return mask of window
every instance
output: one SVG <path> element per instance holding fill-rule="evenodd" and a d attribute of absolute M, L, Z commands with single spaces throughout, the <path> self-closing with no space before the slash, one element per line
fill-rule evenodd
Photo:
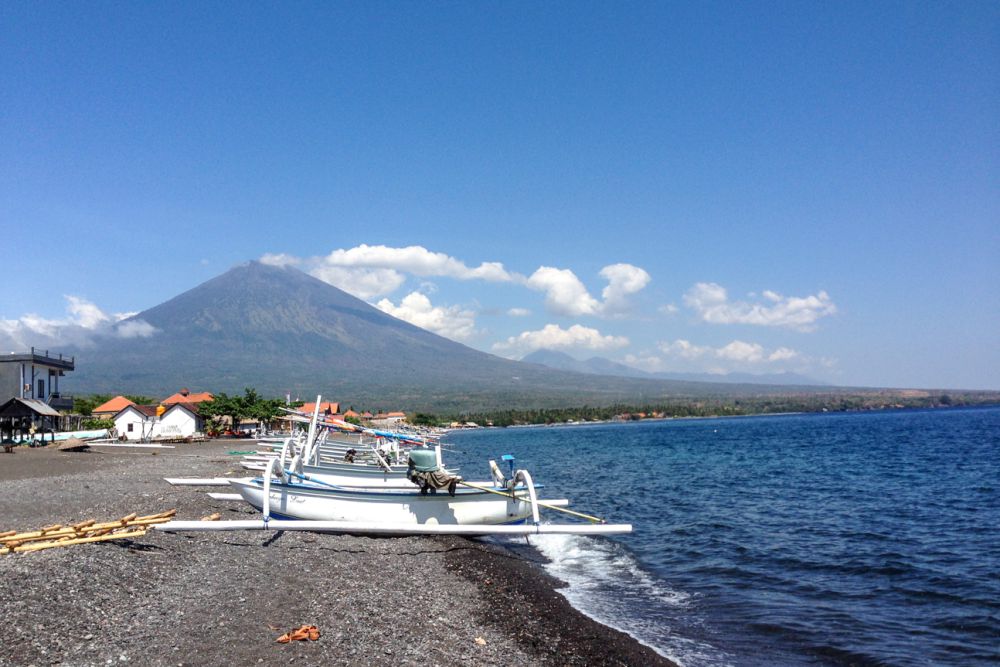
<path fill-rule="evenodd" d="M 45 399 L 45 383 L 43 379 L 39 379 L 37 382 L 37 394 L 36 398 L 41 399 Z"/>
<path fill-rule="evenodd" d="M 134 424 L 132 423 L 128 423 L 127 426 L 127 432 L 131 433 L 133 430 Z"/>

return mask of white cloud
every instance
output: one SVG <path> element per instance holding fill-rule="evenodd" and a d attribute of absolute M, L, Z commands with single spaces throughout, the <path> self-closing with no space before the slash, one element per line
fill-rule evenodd
<path fill-rule="evenodd" d="M 530 310 L 523 308 L 515 307 L 511 308 L 507 311 L 507 315 L 514 317 L 525 317 L 531 314 Z"/>
<path fill-rule="evenodd" d="M 514 277 L 498 262 L 485 262 L 476 267 L 468 267 L 464 262 L 442 253 L 430 251 L 421 246 L 412 246 L 397 248 L 382 245 L 372 246 L 364 244 L 353 248 L 335 250 L 323 259 L 326 265 L 332 266 L 358 268 L 387 268 L 405 272 L 424 277 L 435 276 L 451 277 L 463 280 L 484 280 L 492 282 L 510 282 Z"/>
<path fill-rule="evenodd" d="M 323 265 L 311 269 L 309 273 L 319 279 L 362 299 L 370 299 L 392 293 L 405 283 L 406 276 L 399 272 L 392 269 L 380 268 L 347 268 Z"/>
<path fill-rule="evenodd" d="M 546 296 L 546 304 L 550 311 L 557 314 L 567 316 L 594 315 L 599 311 L 600 303 L 590 295 L 587 289 L 571 270 L 543 266 L 538 269 L 528 278 L 527 285 L 533 289 L 545 292 Z"/>
<path fill-rule="evenodd" d="M 134 321 L 123 322 L 115 327 L 115 333 L 122 338 L 146 338 L 151 336 L 157 331 L 155 327 L 143 320 L 132 320 Z"/>
<path fill-rule="evenodd" d="M 627 309 L 629 296 L 642 290 L 650 282 L 651 277 L 644 269 L 625 263 L 619 263 L 604 267 L 598 274 L 610 282 L 601 293 L 604 300 L 603 308 L 604 314 L 613 314 Z"/>
<path fill-rule="evenodd" d="M 267 253 L 260 258 L 260 262 L 264 264 L 278 267 L 297 266 L 302 263 L 302 259 L 283 253 L 275 254 L 271 253 Z"/>
<path fill-rule="evenodd" d="M 94 304 L 84 299 L 75 296 L 67 295 L 65 297 L 69 303 L 67 309 L 74 323 L 86 329 L 95 329 L 110 322 L 110 318 Z"/>
<path fill-rule="evenodd" d="M 322 280 L 362 299 L 370 299 L 391 294 L 405 283 L 407 274 L 423 277 L 447 277 L 463 280 L 480 280 L 495 282 L 523 281 L 523 276 L 508 272 L 500 262 L 484 262 L 475 267 L 469 267 L 462 261 L 443 253 L 433 252 L 421 246 L 395 247 L 381 245 L 371 246 L 362 244 L 352 248 L 335 250 L 326 255 L 302 258 L 286 254 L 265 254 L 259 259 L 263 263 L 275 266 L 295 266 Z"/>
<path fill-rule="evenodd" d="M 470 266 L 460 259 L 419 246 L 397 247 L 361 244 L 355 247 L 336 249 L 326 255 L 301 258 L 282 253 L 269 253 L 262 256 L 260 262 L 275 266 L 295 266 L 326 282 L 365 300 L 389 295 L 403 286 L 409 275 L 423 278 L 442 277 L 466 281 L 475 280 L 498 283 L 516 283 L 545 294 L 546 307 L 551 313 L 573 317 L 584 315 L 604 317 L 624 316 L 628 309 L 630 296 L 644 289 L 651 279 L 644 269 L 623 262 L 606 266 L 599 273 L 607 282 L 600 300 L 591 295 L 586 287 L 571 270 L 541 266 L 529 277 L 507 270 L 501 262 L 483 262 L 476 266 Z M 433 293 L 423 284 L 420 289 L 423 294 Z M 511 309 L 518 312 L 525 309 Z"/>
<path fill-rule="evenodd" d="M 758 343 L 734 340 L 720 347 L 695 344 L 685 339 L 658 342 L 656 352 L 636 356 L 630 355 L 625 358 L 625 363 L 648 371 L 670 371 L 723 373 L 737 371 L 764 372 L 796 371 L 807 372 L 815 367 L 824 365 L 825 360 L 814 360 L 789 347 L 779 347 L 770 351 Z"/>
<path fill-rule="evenodd" d="M 622 336 L 602 335 L 598 330 L 576 324 L 564 329 L 555 324 L 548 324 L 540 330 L 523 332 L 517 336 L 510 337 L 505 341 L 496 343 L 491 347 L 494 351 L 510 357 L 520 357 L 539 349 L 554 349 L 605 350 L 619 348 L 629 345 L 629 339 Z"/>
<path fill-rule="evenodd" d="M 710 354 L 714 351 L 710 347 L 693 345 L 690 341 L 681 339 L 671 342 L 662 342 L 657 346 L 663 353 L 669 356 L 676 356 L 683 359 L 698 359 Z"/>
<path fill-rule="evenodd" d="M 675 315 L 679 312 L 679 308 L 673 303 L 660 306 L 658 309 L 660 313 L 671 316 Z"/>
<path fill-rule="evenodd" d="M 644 269 L 628 264 L 620 263 L 604 267 L 598 274 L 609 282 L 602 292 L 603 302 L 592 296 L 572 270 L 541 266 L 527 280 L 525 284 L 530 288 L 545 293 L 545 303 L 551 313 L 572 317 L 586 315 L 608 317 L 622 314 L 628 309 L 628 297 L 642 290 L 650 282 L 650 276 Z"/>
<path fill-rule="evenodd" d="M 784 347 L 779 347 L 768 355 L 768 361 L 775 362 L 787 361 L 800 358 L 802 356 L 797 351 Z"/>
<path fill-rule="evenodd" d="M 122 321 L 136 313 L 122 313 L 109 315 L 90 301 L 76 296 L 66 295 L 67 305 L 67 317 L 60 319 L 47 319 L 31 313 L 22 316 L 16 319 L 0 319 L 0 348 L 4 351 L 17 351 L 33 347 L 51 347 L 75 345 L 84 346 L 91 345 L 97 336 L 115 336 L 127 338 L 152 336 L 157 329 L 143 320 Z"/>
<path fill-rule="evenodd" d="M 762 294 L 763 298 L 772 305 L 739 301 L 729 301 L 726 289 L 715 283 L 696 283 L 684 296 L 684 303 L 695 311 L 702 321 L 717 324 L 745 324 L 784 327 L 806 332 L 815 330 L 817 319 L 837 313 L 837 308 L 825 291 L 805 297 L 786 297 L 766 289 Z"/>
<path fill-rule="evenodd" d="M 470 310 L 465 310 L 458 306 L 442 307 L 434 307 L 427 296 L 415 291 L 405 296 L 397 307 L 388 299 L 383 299 L 376 304 L 380 310 L 414 325 L 450 339 L 460 341 L 467 340 L 475 334 L 475 313 Z"/>
<path fill-rule="evenodd" d="M 763 347 L 759 344 L 735 340 L 715 351 L 715 355 L 720 359 L 732 361 L 752 364 L 761 362 L 765 357 Z"/>

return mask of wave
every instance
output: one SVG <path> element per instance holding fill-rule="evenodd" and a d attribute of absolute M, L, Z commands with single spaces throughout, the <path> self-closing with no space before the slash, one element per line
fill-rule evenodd
<path fill-rule="evenodd" d="M 547 560 L 545 571 L 568 584 L 558 591 L 578 610 L 605 625 L 626 633 L 683 667 L 729 664 L 731 658 L 713 645 L 671 632 L 671 627 L 680 624 L 691 625 L 696 614 L 691 608 L 695 598 L 686 592 L 668 587 L 666 583 L 647 572 L 622 544 L 608 539 L 571 535 L 540 535 L 531 537 L 531 543 Z"/>

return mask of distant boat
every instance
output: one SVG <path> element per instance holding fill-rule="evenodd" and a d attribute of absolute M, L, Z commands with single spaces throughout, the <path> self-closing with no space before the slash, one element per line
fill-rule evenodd
<path fill-rule="evenodd" d="M 54 432 L 36 433 L 33 439 L 34 442 L 52 441 L 61 441 L 73 438 L 84 440 L 91 440 L 104 438 L 108 437 L 109 433 L 107 429 L 95 429 L 91 430 L 85 430 L 61 432 Z"/>

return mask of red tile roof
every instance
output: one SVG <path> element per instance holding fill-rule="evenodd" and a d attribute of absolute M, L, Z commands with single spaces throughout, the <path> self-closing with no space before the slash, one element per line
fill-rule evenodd
<path fill-rule="evenodd" d="M 339 402 L 321 402 L 320 407 L 320 414 L 335 414 L 340 412 L 339 406 Z M 310 415 L 315 411 L 316 403 L 314 402 L 309 402 L 296 409 Z"/>
<path fill-rule="evenodd" d="M 93 409 L 91 413 L 116 414 L 126 407 L 134 404 L 132 401 L 120 395 L 111 399 L 99 406 Z"/>
<path fill-rule="evenodd" d="M 182 392 L 178 392 L 162 401 L 163 405 L 171 405 L 177 403 L 198 403 L 211 401 L 215 398 L 210 392 L 185 393 L 183 389 Z"/>

